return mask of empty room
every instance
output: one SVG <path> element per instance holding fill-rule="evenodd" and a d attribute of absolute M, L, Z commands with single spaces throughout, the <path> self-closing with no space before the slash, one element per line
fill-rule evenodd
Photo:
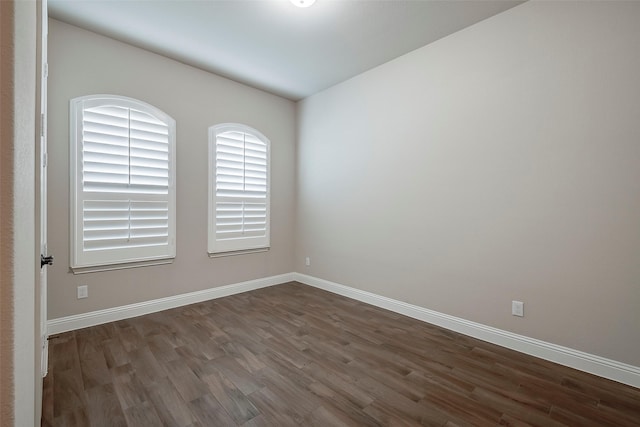
<path fill-rule="evenodd" d="M 6 261 L 2 275 L 2 426 L 492 426 L 640 426 L 640 28 L 640 1 L 392 0 L 27 0 L 3 2 L 2 256 Z"/>

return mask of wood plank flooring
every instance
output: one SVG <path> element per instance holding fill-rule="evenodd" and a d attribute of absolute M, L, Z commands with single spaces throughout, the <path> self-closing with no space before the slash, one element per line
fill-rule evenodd
<path fill-rule="evenodd" d="M 440 426 L 640 426 L 640 390 L 537 359 L 430 325 L 406 317 L 298 283 L 291 283 L 53 336 L 50 340 L 49 373 L 44 382 L 42 426 L 406 426 L 417 425 Z"/>

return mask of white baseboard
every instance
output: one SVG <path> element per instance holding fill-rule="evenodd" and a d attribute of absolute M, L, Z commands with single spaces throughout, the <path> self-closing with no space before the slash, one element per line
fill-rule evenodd
<path fill-rule="evenodd" d="M 553 362 L 635 387 L 640 388 L 640 367 L 627 364 L 558 345 L 520 335 L 459 318 L 375 294 L 314 277 L 298 273 L 293 273 L 293 280 L 337 294 L 379 307 L 457 332 L 485 341 Z"/>
<path fill-rule="evenodd" d="M 139 316 L 151 313 L 285 283 L 295 281 L 379 307 L 482 340 L 595 375 L 640 388 L 640 367 L 627 364 L 488 326 L 441 313 L 418 306 L 314 277 L 298 273 L 278 275 L 159 299 L 54 319 L 47 321 L 47 335 L 60 333 Z"/>
<path fill-rule="evenodd" d="M 97 325 L 139 316 L 164 310 L 223 297 L 293 281 L 294 272 L 280 275 L 243 282 L 179 295 L 96 311 L 49 320 L 47 324 L 47 331 L 49 335 L 75 330 Z"/>

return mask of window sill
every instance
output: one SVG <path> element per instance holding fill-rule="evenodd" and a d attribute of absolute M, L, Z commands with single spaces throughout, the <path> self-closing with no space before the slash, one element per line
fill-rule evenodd
<path fill-rule="evenodd" d="M 256 253 L 265 252 L 270 251 L 270 247 L 260 248 L 243 250 L 231 251 L 211 253 L 210 251 L 208 254 L 209 258 L 217 258 L 231 256 Z"/>
<path fill-rule="evenodd" d="M 142 267 L 169 264 L 173 263 L 174 258 L 167 259 L 159 259 L 146 261 L 142 261 L 127 263 L 122 263 L 116 264 L 95 266 L 81 267 L 70 267 L 70 271 L 75 275 L 89 273 L 108 271 Z"/>

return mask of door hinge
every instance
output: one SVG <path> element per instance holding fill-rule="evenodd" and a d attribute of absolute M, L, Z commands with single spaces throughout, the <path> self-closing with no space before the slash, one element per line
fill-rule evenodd
<path fill-rule="evenodd" d="M 42 138 L 45 134 L 45 128 L 44 130 L 45 122 L 45 114 L 43 113 L 41 113 L 40 128 L 40 135 Z"/>

